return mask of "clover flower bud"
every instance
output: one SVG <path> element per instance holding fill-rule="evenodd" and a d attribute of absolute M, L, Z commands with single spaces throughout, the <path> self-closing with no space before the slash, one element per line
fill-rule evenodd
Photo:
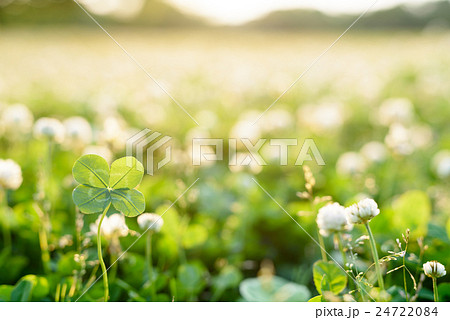
<path fill-rule="evenodd" d="M 0 188 L 6 189 L 15 190 L 19 188 L 23 181 L 21 168 L 17 163 L 10 159 L 5 160 L 0 158 Z"/>
<path fill-rule="evenodd" d="M 63 125 L 59 120 L 52 118 L 48 118 L 44 117 L 37 120 L 34 126 L 34 136 L 37 138 L 46 138 L 51 140 L 57 143 L 63 142 L 65 134 L 65 129 Z"/>
<path fill-rule="evenodd" d="M 101 226 L 101 231 L 105 238 L 109 239 L 117 237 L 123 237 L 128 235 L 129 230 L 125 222 L 125 219 L 123 215 L 116 213 L 108 217 L 106 216 L 103 220 Z M 95 223 L 90 225 L 90 229 L 93 234 L 97 234 L 98 226 L 100 222 L 101 217 L 99 216 Z"/>
<path fill-rule="evenodd" d="M 341 155 L 337 161 L 336 166 L 336 170 L 339 174 L 344 175 L 352 175 L 364 172 L 367 168 L 367 162 L 365 158 L 360 154 L 356 152 L 346 152 Z"/>
<path fill-rule="evenodd" d="M 380 213 L 377 203 L 372 199 L 364 199 L 355 204 L 351 205 L 350 207 L 346 208 L 346 212 L 349 223 L 358 224 L 363 224 L 368 222 Z"/>
<path fill-rule="evenodd" d="M 434 156 L 432 161 L 433 167 L 434 170 L 439 178 L 444 179 L 450 177 L 450 150 L 441 150 Z"/>
<path fill-rule="evenodd" d="M 446 271 L 444 265 L 443 265 L 437 261 L 429 261 L 424 264 L 423 263 L 423 268 L 425 275 L 429 277 L 436 278 L 442 277 L 446 275 Z"/>
<path fill-rule="evenodd" d="M 25 105 L 19 104 L 13 104 L 15 105 L 8 106 L 3 112 L 0 118 L 1 125 L 5 131 L 9 136 L 13 136 L 22 135 L 29 133 L 33 125 L 34 116 L 31 112 Z"/>
<path fill-rule="evenodd" d="M 72 117 L 67 119 L 63 123 L 65 128 L 66 138 L 66 142 L 72 145 L 80 146 L 84 146 L 90 143 L 92 139 L 92 129 L 88 121 L 81 117 Z"/>
<path fill-rule="evenodd" d="M 345 208 L 337 203 L 333 203 L 325 206 L 320 209 L 317 216 L 316 221 L 319 228 L 319 232 L 324 236 L 327 236 L 334 232 L 349 230 L 353 227 L 348 223 L 345 211 Z"/>
<path fill-rule="evenodd" d="M 141 229 L 145 230 L 149 229 L 150 231 L 159 232 L 163 225 L 163 220 L 161 216 L 153 213 L 145 213 L 138 216 L 137 221 Z"/>

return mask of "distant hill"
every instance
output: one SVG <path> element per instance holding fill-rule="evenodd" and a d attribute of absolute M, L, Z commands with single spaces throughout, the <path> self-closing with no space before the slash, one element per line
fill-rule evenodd
<path fill-rule="evenodd" d="M 400 6 L 389 9 L 369 13 L 358 22 L 358 29 L 422 29 L 430 26 L 437 25 L 443 27 L 450 27 L 450 1 L 438 1 L 428 3 L 415 7 Z M 345 15 L 331 16 L 318 11 L 298 9 L 300 10 L 295 10 L 275 11 L 261 18 L 248 23 L 242 26 L 247 28 L 270 29 L 329 29 L 347 27 L 356 19 L 358 15 Z"/>
<path fill-rule="evenodd" d="M 70 0 L 61 0 L 57 1 L 51 0 L 32 0 L 28 3 L 24 3 L 20 1 L 14 1 L 10 4 L 2 7 L 0 3 L 0 25 L 39 25 L 72 24 L 93 26 L 92 22 L 88 16 L 82 11 L 74 1 Z M 139 15 L 130 21 L 124 21 L 106 16 L 97 17 L 100 21 L 108 23 L 108 25 L 114 24 L 123 25 L 142 25 L 156 27 L 170 27 L 203 26 L 207 24 L 203 19 L 183 13 L 174 7 L 160 0 L 148 0 Z"/>
<path fill-rule="evenodd" d="M 30 0 L 26 2 L 19 0 L 8 0 L 4 2 L 0 1 L 0 25 L 5 26 L 30 25 L 85 25 L 89 27 L 96 27 L 90 19 L 77 5 L 73 0 Z M 368 13 L 357 25 L 357 29 L 421 29 L 431 26 L 450 27 L 450 1 L 442 1 L 430 2 L 418 7 L 400 6 L 390 9 Z M 275 11 L 263 17 L 238 27 L 241 28 L 266 29 L 291 29 L 295 30 L 308 29 L 323 29 L 346 28 L 356 19 L 357 15 L 345 15 L 331 16 L 318 11 L 301 9 L 297 10 Z M 98 20 L 109 25 L 122 25 L 156 27 L 212 27 L 206 20 L 196 16 L 187 14 L 168 4 L 163 0 L 146 0 L 144 7 L 137 17 L 128 21 L 121 20 L 106 16 L 96 16 Z M 5 7 L 4 3 L 9 3 Z"/>

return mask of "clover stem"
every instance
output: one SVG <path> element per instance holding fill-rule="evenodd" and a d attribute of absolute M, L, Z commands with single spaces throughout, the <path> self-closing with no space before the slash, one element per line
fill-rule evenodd
<path fill-rule="evenodd" d="M 146 242 L 146 253 L 145 251 L 146 256 L 147 270 L 148 278 L 151 288 L 152 299 L 154 300 L 156 297 L 156 291 L 153 282 L 153 276 L 152 255 L 152 231 L 148 231 L 147 233 Z"/>
<path fill-rule="evenodd" d="M 437 279 L 436 277 L 432 277 L 433 285 L 434 301 L 437 302 L 439 301 L 437 285 Z"/>
<path fill-rule="evenodd" d="M 104 285 L 104 301 L 107 302 L 108 300 L 109 294 L 109 290 L 107 274 L 107 270 L 105 264 L 103 260 L 101 244 L 101 225 L 104 218 L 110 207 L 111 203 L 110 202 L 103 212 L 100 220 L 98 226 L 97 241 L 97 245 L 98 255 L 102 270 L 103 281 Z"/>
<path fill-rule="evenodd" d="M 382 292 L 383 290 L 384 292 L 384 283 L 381 271 L 379 259 L 376 246 L 376 243 L 373 235 L 368 222 L 365 225 L 368 232 L 370 241 L 370 245 L 377 275 L 378 279 L 378 284 Z"/>
<path fill-rule="evenodd" d="M 10 252 L 12 251 L 12 242 L 10 228 L 9 228 L 8 209 L 6 194 L 6 191 L 2 188 L 0 186 L 0 214 L 4 215 L 5 221 L 3 225 L 3 234 L 4 248 Z"/>
<path fill-rule="evenodd" d="M 47 155 L 45 169 L 45 193 L 48 200 L 49 207 L 52 208 L 52 204 L 50 198 L 51 200 L 53 195 L 52 192 L 52 183 L 53 153 L 54 145 L 53 140 L 49 138 L 47 142 Z"/>
<path fill-rule="evenodd" d="M 336 233 L 336 238 L 338 243 L 339 249 L 342 255 L 344 267 L 344 270 L 347 265 L 347 258 L 344 250 L 342 238 L 342 234 L 340 232 Z"/>
<path fill-rule="evenodd" d="M 113 262 L 117 261 L 116 247 L 120 246 L 120 245 L 118 237 L 114 238 L 111 240 L 112 244 L 109 248 L 110 254 L 110 260 L 113 264 L 110 267 L 110 277 L 109 277 L 112 281 L 113 282 L 115 281 L 117 273 L 117 270 L 118 264 Z"/>
<path fill-rule="evenodd" d="M 322 236 L 318 231 L 318 238 L 320 246 L 322 258 L 323 261 L 327 262 L 327 256 L 326 254 L 324 241 Z"/>

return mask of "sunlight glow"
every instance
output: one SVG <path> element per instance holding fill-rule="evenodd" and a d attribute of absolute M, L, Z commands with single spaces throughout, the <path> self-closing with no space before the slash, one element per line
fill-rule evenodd
<path fill-rule="evenodd" d="M 368 8 L 375 0 L 342 0 L 338 1 L 332 0 L 225 0 L 167 0 L 184 11 L 202 16 L 215 23 L 220 24 L 228 24 L 235 25 L 247 22 L 262 16 L 272 11 L 277 10 L 300 8 L 310 8 L 320 10 L 331 14 L 342 13 L 354 13 L 361 12 Z M 379 0 L 373 10 L 394 6 L 403 3 L 414 4 L 424 3 L 430 0 Z"/>

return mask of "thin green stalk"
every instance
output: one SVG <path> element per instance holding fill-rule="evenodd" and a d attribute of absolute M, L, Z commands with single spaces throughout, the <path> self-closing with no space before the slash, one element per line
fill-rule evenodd
<path fill-rule="evenodd" d="M 96 274 L 98 270 L 99 266 L 99 264 L 96 264 L 92 271 L 90 276 L 88 280 L 81 291 L 86 291 L 94 282 L 96 278 Z"/>
<path fill-rule="evenodd" d="M 146 253 L 145 251 L 146 256 L 147 270 L 148 278 L 151 288 L 150 288 L 153 301 L 156 297 L 156 292 L 153 281 L 153 275 L 152 254 L 152 233 L 151 231 L 147 231 L 146 242 Z"/>
<path fill-rule="evenodd" d="M 104 285 L 104 301 L 106 302 L 108 301 L 109 293 L 109 288 L 108 284 L 107 271 L 103 258 L 102 254 L 101 241 L 101 225 L 104 218 L 110 207 L 111 203 L 105 208 L 105 209 L 102 214 L 100 221 L 98 225 L 97 241 L 97 245 L 98 255 L 102 270 L 103 281 Z"/>
<path fill-rule="evenodd" d="M 404 287 L 406 302 L 408 302 L 409 301 L 408 294 L 406 278 L 406 271 L 405 256 L 406 258 L 407 243 L 406 245 L 405 252 L 403 256 L 403 275 Z"/>
<path fill-rule="evenodd" d="M 51 190 L 51 185 L 52 177 L 51 179 L 52 174 L 53 160 L 53 149 L 54 145 L 52 140 L 50 138 L 47 143 L 47 150 L 46 169 L 46 186 L 48 191 Z"/>
<path fill-rule="evenodd" d="M 61 285 L 59 282 L 56 287 L 55 298 L 55 302 L 59 302 L 60 301 L 60 297 Z"/>
<path fill-rule="evenodd" d="M 343 262 L 344 266 L 344 270 L 347 265 L 347 258 L 344 250 L 342 238 L 342 235 L 339 231 L 336 235 L 337 240 L 339 249 L 342 255 Z"/>
<path fill-rule="evenodd" d="M 384 292 L 384 283 L 381 271 L 378 254 L 377 251 L 375 239 L 370 228 L 369 223 L 365 223 L 366 228 L 368 232 L 370 241 L 370 246 L 372 251 L 372 255 L 374 260 L 375 267 L 378 279 L 378 284 L 382 292 L 383 290 Z"/>
<path fill-rule="evenodd" d="M 363 286 L 361 285 L 359 281 L 357 281 L 357 285 L 361 298 L 363 302 L 366 302 L 366 298 L 364 294 Z"/>
<path fill-rule="evenodd" d="M 335 235 L 336 240 L 338 244 L 339 249 L 342 255 L 342 256 L 344 267 L 345 270 L 347 267 L 347 258 L 346 254 L 344 250 L 342 235 L 339 231 Z M 350 273 L 346 273 L 349 278 L 349 287 L 353 288 L 357 288 L 361 290 L 361 294 L 363 301 L 364 299 L 363 294 L 361 289 L 358 283 L 355 284 L 355 286 L 353 286 L 353 279 Z M 351 269 L 349 272 L 352 272 Z"/>
<path fill-rule="evenodd" d="M 33 208 L 40 220 L 39 232 L 38 237 L 39 235 L 39 241 L 41 252 L 41 256 L 43 267 L 45 272 L 50 272 L 50 255 L 49 250 L 47 233 L 48 227 L 48 217 L 41 209 L 37 203 L 33 203 Z"/>
<path fill-rule="evenodd" d="M 110 278 L 113 283 L 114 283 L 116 278 L 118 265 L 119 264 L 115 263 L 110 267 Z M 117 261 L 117 256 L 116 254 L 111 252 L 110 255 L 110 259 L 111 263 L 115 261 Z"/>
<path fill-rule="evenodd" d="M 110 259 L 111 263 L 112 263 L 118 260 L 118 255 L 120 251 L 120 241 L 118 236 L 113 236 L 108 245 L 109 245 L 108 250 L 110 253 Z M 109 279 L 113 282 L 115 282 L 118 268 L 118 263 L 115 263 L 110 266 L 110 271 Z"/>
<path fill-rule="evenodd" d="M 318 238 L 320 246 L 322 258 L 323 261 L 327 262 L 327 254 L 326 254 L 324 241 L 322 236 L 318 231 Z"/>
<path fill-rule="evenodd" d="M 3 231 L 3 239 L 5 251 L 6 250 L 11 253 L 12 251 L 12 241 L 11 232 L 9 227 L 8 208 L 7 200 L 6 195 L 6 191 L 2 188 L 0 188 L 0 214 L 3 214 L 5 218 L 4 220 Z"/>
<path fill-rule="evenodd" d="M 434 300 L 435 302 L 439 302 L 438 292 L 437 285 L 437 279 L 436 277 L 432 277 L 433 283 Z"/>

